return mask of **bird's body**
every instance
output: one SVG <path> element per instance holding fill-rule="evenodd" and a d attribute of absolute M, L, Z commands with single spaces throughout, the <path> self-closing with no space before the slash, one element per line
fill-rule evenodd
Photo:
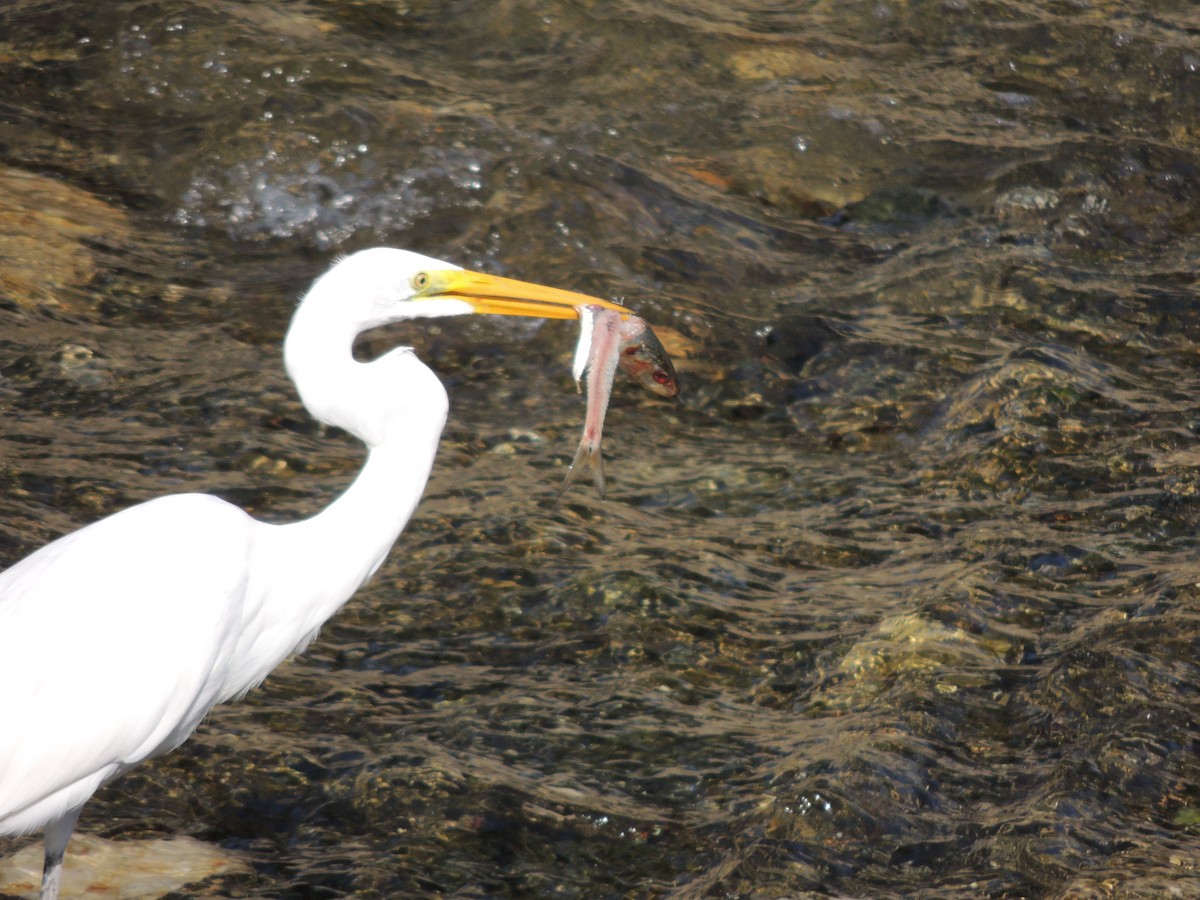
<path fill-rule="evenodd" d="M 222 561 L 244 556 L 258 524 L 238 509 L 207 495 L 176 495 L 149 501 L 53 542 L 0 575 L 0 720 L 5 723 L 6 739 L 0 740 L 0 823 L 5 831 L 19 833 L 36 829 L 65 810 L 80 806 L 99 786 L 138 761 L 175 747 L 187 737 L 210 707 L 228 696 L 229 663 L 250 604 L 245 567 L 205 567 L 189 541 L 198 540 Z M 124 548 L 137 547 L 143 563 L 131 569 Z M 98 597 L 94 585 L 121 584 L 121 591 Z M 189 522 L 190 534 L 179 538 L 178 522 Z M 229 598 L 219 605 L 204 601 L 213 596 Z"/>
<path fill-rule="evenodd" d="M 528 298 L 557 306 L 545 316 L 595 299 L 472 274 L 404 250 L 376 249 L 344 259 L 316 284 L 298 308 L 285 344 L 285 363 L 307 407 L 318 419 L 355 433 L 368 447 L 367 462 L 349 489 L 323 511 L 304 521 L 280 525 L 264 523 L 214 496 L 178 494 L 145 502 L 60 538 L 0 574 L 0 835 L 46 831 L 46 864 L 42 897 L 56 897 L 63 853 L 80 810 L 95 790 L 141 761 L 167 752 L 183 743 L 214 705 L 241 695 L 262 681 L 277 664 L 309 643 L 322 625 L 381 564 L 416 507 L 431 469 L 449 404 L 439 379 L 408 349 L 397 349 L 367 364 L 353 359 L 352 344 L 359 332 L 394 320 L 474 312 L 505 312 L 511 297 L 516 314 L 531 315 Z"/>

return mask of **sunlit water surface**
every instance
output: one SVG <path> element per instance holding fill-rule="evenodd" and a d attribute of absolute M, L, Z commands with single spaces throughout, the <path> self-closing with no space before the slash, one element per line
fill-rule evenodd
<path fill-rule="evenodd" d="M 447 320 L 370 337 L 364 354 L 411 342 L 447 383 L 454 408 L 426 498 L 390 560 L 309 649 L 241 703 L 217 710 L 185 748 L 116 782 L 88 805 L 80 829 L 120 840 L 183 833 L 247 855 L 254 870 L 200 889 L 237 897 L 420 896 L 490 897 L 1151 896 L 1200 894 L 1199 595 L 1200 264 L 1200 16 L 1191 2 L 704 3 L 156 2 L 7 2 L 0 14 L 0 558 L 6 565 L 55 536 L 165 491 L 210 490 L 276 522 L 312 514 L 353 478 L 361 448 L 309 421 L 281 370 L 278 346 L 297 295 L 340 252 L 386 242 L 499 273 L 623 298 L 658 327 L 678 357 L 684 395 L 669 403 L 619 383 L 606 430 L 611 496 L 601 504 L 584 483 L 557 497 L 584 415 L 567 367 L 576 335 L 569 325 Z"/>

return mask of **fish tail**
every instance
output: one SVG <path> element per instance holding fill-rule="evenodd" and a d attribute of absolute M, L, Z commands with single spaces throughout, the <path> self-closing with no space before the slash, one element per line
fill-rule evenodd
<path fill-rule="evenodd" d="M 560 496 L 565 493 L 570 486 L 575 480 L 581 469 L 581 464 L 585 458 L 589 456 L 590 450 L 586 442 L 581 442 L 565 477 L 559 492 Z"/>
<path fill-rule="evenodd" d="M 602 501 L 606 499 L 606 485 L 605 481 L 603 456 L 599 445 L 583 441 L 579 446 L 562 484 L 559 493 L 560 497 L 573 484 L 582 469 L 585 458 L 592 471 L 593 481 L 599 497 Z"/>
<path fill-rule="evenodd" d="M 606 488 L 603 456 L 599 445 L 597 445 L 589 451 L 590 462 L 592 470 L 593 479 L 600 501 L 606 500 Z"/>

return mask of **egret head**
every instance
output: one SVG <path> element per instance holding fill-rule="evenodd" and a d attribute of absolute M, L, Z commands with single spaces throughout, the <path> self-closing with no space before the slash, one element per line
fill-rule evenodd
<path fill-rule="evenodd" d="M 350 431 L 375 447 L 408 415 L 428 415 L 433 420 L 445 416 L 445 391 L 414 355 L 394 352 L 367 366 L 357 365 L 350 352 L 357 334 L 396 321 L 475 313 L 577 319 L 580 307 L 600 305 L 629 315 L 623 306 L 586 295 L 462 269 L 457 266 L 398 248 L 373 248 L 344 257 L 316 281 L 298 307 L 284 345 L 285 365 L 308 409 L 318 420 Z M 424 412 L 407 407 L 422 397 L 430 398 Z M 400 401 L 406 390 L 420 396 Z"/>
<path fill-rule="evenodd" d="M 356 332 L 405 319 L 462 315 L 471 313 L 575 319 L 581 306 L 597 305 L 628 314 L 622 305 L 579 293 L 462 269 L 458 266 L 405 250 L 382 247 L 359 251 L 340 260 L 316 282 L 302 305 L 321 308 L 326 315 L 351 324 Z"/>

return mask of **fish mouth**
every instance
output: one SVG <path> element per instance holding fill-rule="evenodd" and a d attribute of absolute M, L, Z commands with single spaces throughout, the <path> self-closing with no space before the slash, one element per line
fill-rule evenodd
<path fill-rule="evenodd" d="M 551 319 L 577 319 L 581 307 L 593 305 L 620 312 L 623 317 L 632 315 L 631 310 L 617 303 L 584 294 L 513 279 L 466 270 L 447 269 L 424 271 L 413 277 L 413 285 L 417 292 L 412 299 L 453 299 L 467 303 L 475 313 L 482 314 L 537 317 Z"/>

